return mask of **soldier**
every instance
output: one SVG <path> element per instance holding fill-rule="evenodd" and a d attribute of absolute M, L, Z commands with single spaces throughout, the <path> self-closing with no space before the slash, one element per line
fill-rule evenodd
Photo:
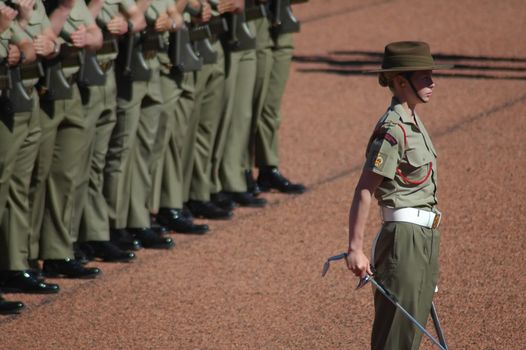
<path fill-rule="evenodd" d="M 185 164 L 189 162 L 188 144 L 189 134 L 191 133 L 189 125 L 196 124 L 190 119 L 195 103 L 195 80 L 196 70 L 199 64 L 195 64 L 191 69 L 174 61 L 174 57 L 170 58 L 164 54 L 160 56 L 163 64 L 163 70 L 161 76 L 162 90 L 165 97 L 162 116 L 166 121 L 166 127 L 160 130 L 165 132 L 158 138 L 165 144 L 159 145 L 162 158 L 154 170 L 156 182 L 154 197 L 152 201 L 152 208 L 154 213 L 158 211 L 156 221 L 160 224 L 177 233 L 202 234 L 208 232 L 208 225 L 194 224 L 192 217 L 183 213 L 183 205 L 185 194 Z M 200 21 L 208 21 L 210 13 L 207 7 L 192 3 L 192 7 L 200 7 L 199 13 Z M 182 13 L 187 7 L 187 2 L 177 1 L 177 9 Z M 181 43 L 173 42 L 174 45 L 183 45 L 181 32 Z M 184 15 L 189 23 L 189 15 L 186 11 Z M 186 23 L 184 31 L 188 31 Z M 184 47 L 178 47 L 182 52 Z"/>
<path fill-rule="evenodd" d="M 117 71 L 117 123 L 111 136 L 104 173 L 104 193 L 109 205 L 110 225 L 110 238 L 116 242 L 121 242 L 123 236 L 130 234 L 139 241 L 141 245 L 147 248 L 169 249 L 175 246 L 172 238 L 156 233 L 151 227 L 150 210 L 148 204 L 150 200 L 152 185 L 152 153 L 159 125 L 159 119 L 162 109 L 163 98 L 161 89 L 159 52 L 164 44 L 160 37 L 163 32 L 178 30 L 176 21 L 169 10 L 173 2 L 166 0 L 153 0 L 145 11 L 145 17 L 148 27 L 141 40 L 141 46 L 134 47 L 132 55 L 140 55 L 141 64 L 133 67 L 129 73 L 122 64 Z"/>
<path fill-rule="evenodd" d="M 379 73 L 379 84 L 389 88 L 393 94 L 391 105 L 380 119 L 370 139 L 366 152 L 366 161 L 356 189 L 349 216 L 349 246 L 347 262 L 349 268 L 353 273 L 362 278 L 373 273 L 369 260 L 363 252 L 363 237 L 371 200 L 374 194 L 381 208 L 383 224 L 373 246 L 372 260 L 375 271 L 375 278 L 383 282 L 386 288 L 394 294 L 402 306 L 421 324 L 426 324 L 430 312 L 432 299 L 438 281 L 439 224 L 441 215 L 437 208 L 437 161 L 435 149 L 421 119 L 416 113 L 416 107 L 420 104 L 429 102 L 435 85 L 432 79 L 432 70 L 451 67 L 435 65 L 427 43 L 421 42 L 395 42 L 386 46 L 381 69 L 373 71 Z M 421 341 L 421 334 L 380 292 L 376 291 L 374 296 L 375 312 L 372 334 L 372 349 L 418 349 Z"/>
<path fill-rule="evenodd" d="M 97 53 L 97 61 L 105 75 L 105 83 L 100 86 L 80 86 L 89 132 L 86 138 L 90 144 L 89 149 L 85 162 L 86 175 L 79 186 L 80 197 L 78 201 L 77 215 L 81 217 L 78 248 L 89 259 L 99 258 L 105 261 L 127 262 L 135 259 L 135 254 L 110 242 L 109 220 L 106 201 L 103 194 L 103 173 L 105 165 L 105 160 L 111 135 L 116 123 L 117 84 L 115 77 L 115 62 L 118 50 L 118 39 L 123 37 L 130 29 L 133 34 L 141 31 L 147 26 L 140 7 L 145 7 L 144 0 L 136 3 L 132 0 L 107 1 L 101 0 L 91 0 L 88 6 L 93 16 L 103 32 L 103 46 Z M 132 244 L 126 248 L 136 248 L 139 243 L 135 240 L 135 246 Z"/>
<path fill-rule="evenodd" d="M 40 57 L 50 57 L 54 52 L 56 35 L 52 32 L 42 1 L 22 0 L 14 3 L 19 13 L 18 20 L 13 28 L 13 42 L 17 42 L 17 32 L 23 31 L 24 39 L 18 43 L 26 59 L 13 59 L 13 53 L 10 49 L 8 60 L 12 66 L 9 68 L 12 85 L 6 100 L 1 102 L 4 107 L 11 106 L 12 112 L 2 112 L 4 125 L 9 125 L 10 132 L 0 137 L 2 153 L 5 157 L 2 166 L 2 181 L 0 185 L 1 198 L 0 205 L 2 216 L 0 228 L 0 284 L 3 291 L 33 293 L 58 293 L 59 285 L 47 283 L 29 266 L 28 242 L 30 235 L 29 185 L 38 149 L 38 145 L 41 133 L 39 115 L 39 99 L 34 87 L 38 81 L 39 73 L 35 53 Z M 17 57 L 21 57 L 19 52 Z"/>
<path fill-rule="evenodd" d="M 0 3 L 0 56 L 1 64 L 5 64 L 4 60 L 9 57 L 10 50 L 9 47 L 9 39 L 12 34 L 10 31 L 11 24 L 17 15 L 17 11 L 6 6 L 2 3 Z M 15 314 L 20 312 L 24 307 L 24 303 L 17 301 L 7 301 L 0 295 L 0 314 Z M 7 77 L 3 77 L 2 81 L 6 84 L 0 90 L 0 97 L 3 106 L 5 102 L 3 95 L 7 87 Z M 3 140 L 5 134 L 10 135 L 4 127 L 3 124 L 0 126 L 1 140 Z M 3 163 L 6 153 L 2 143 L 2 152 L 0 152 L 0 159 Z M 0 111 L 0 116 L 3 122 L 6 116 L 4 111 Z M 14 63 L 19 60 L 11 58 L 11 62 Z M 3 213 L 3 204 L 0 208 L 0 213 Z M 0 179 L 3 179 L 2 174 L 0 174 Z"/>
<path fill-rule="evenodd" d="M 60 86 L 54 81 L 45 79 L 40 86 L 41 99 L 40 101 L 42 134 L 37 161 L 33 174 L 31 186 L 30 199 L 32 206 L 32 217 L 33 233 L 30 249 L 30 258 L 35 259 L 39 257 L 44 260 L 43 271 L 47 276 L 64 276 L 72 278 L 94 278 L 101 272 L 98 268 L 85 268 L 75 258 L 73 248 L 77 228 L 75 224 L 76 192 L 83 167 L 83 160 L 88 151 L 88 145 L 85 140 L 85 136 L 87 125 L 76 80 L 80 65 L 78 54 L 81 49 L 96 50 L 102 45 L 102 36 L 83 0 L 60 0 L 60 3 L 50 3 L 49 14 L 53 31 L 67 43 L 60 45 L 58 62 L 47 61 L 47 74 L 63 74 L 65 86 Z M 47 81 L 52 81 L 51 87 L 45 85 Z"/>
<path fill-rule="evenodd" d="M 253 22 L 245 22 L 245 12 L 232 16 L 230 31 L 223 41 L 227 63 L 225 86 L 225 96 L 221 130 L 218 134 L 213 158 L 212 179 L 214 186 L 215 202 L 221 207 L 225 201 L 224 197 L 242 206 L 253 207 L 264 207 L 267 201 L 263 198 L 257 198 L 247 191 L 245 172 L 248 166 L 248 152 L 252 114 L 252 102 L 256 73 L 256 59 L 254 30 L 255 30 Z M 243 10 L 245 9 L 245 3 L 243 3 Z"/>
<path fill-rule="evenodd" d="M 278 135 L 281 118 L 280 110 L 282 99 L 289 73 L 293 50 L 293 38 L 292 31 L 297 29 L 287 30 L 284 21 L 274 18 L 270 28 L 272 35 L 272 57 L 269 81 L 266 89 L 263 87 L 260 91 L 259 100 L 256 104 L 255 127 L 256 131 L 253 143 L 254 147 L 255 165 L 259 169 L 257 182 L 258 188 L 252 186 L 251 190 L 267 192 L 271 190 L 277 190 L 283 193 L 300 194 L 306 190 L 304 185 L 297 183 L 293 183 L 280 173 L 278 168 L 279 162 Z M 268 46 L 261 44 L 260 49 L 260 56 L 266 57 L 262 51 L 266 51 Z M 269 40 L 269 36 L 261 34 L 258 39 L 265 41 Z M 274 8 L 280 4 L 272 0 L 269 8 Z M 248 181 L 252 184 L 252 178 L 249 173 Z M 281 14 L 287 14 L 282 9 Z M 258 105 L 263 101 L 263 106 Z"/>
<path fill-rule="evenodd" d="M 187 180 L 185 190 L 186 194 L 185 200 L 190 211 L 194 216 L 210 219 L 230 219 L 233 214 L 231 208 L 220 208 L 211 201 L 211 161 L 213 148 L 218 130 L 220 125 L 223 102 L 225 75 L 225 62 L 223 49 L 219 40 L 219 36 L 225 30 L 222 26 L 224 19 L 218 15 L 235 10 L 234 3 L 225 1 L 221 1 L 214 5 L 214 12 L 213 23 L 208 26 L 212 35 L 210 39 L 211 47 L 216 56 L 210 61 L 206 61 L 207 57 L 202 53 L 204 61 L 202 69 L 196 72 L 195 101 L 191 118 L 192 124 L 191 133 L 188 142 L 189 167 L 185 171 Z M 206 42 L 201 42 L 199 47 L 203 47 Z"/>

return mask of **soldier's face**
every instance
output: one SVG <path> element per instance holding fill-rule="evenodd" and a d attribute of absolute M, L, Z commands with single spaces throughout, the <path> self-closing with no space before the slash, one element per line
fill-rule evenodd
<path fill-rule="evenodd" d="M 425 102 L 429 102 L 432 95 L 433 89 L 435 86 L 434 82 L 432 78 L 432 71 L 417 71 L 412 74 L 411 79 L 416 90 L 421 99 Z"/>

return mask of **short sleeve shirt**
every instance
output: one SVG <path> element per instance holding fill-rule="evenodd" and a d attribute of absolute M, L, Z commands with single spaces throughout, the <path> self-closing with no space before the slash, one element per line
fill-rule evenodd
<path fill-rule="evenodd" d="M 30 19 L 24 31 L 33 38 L 42 33 L 51 26 L 50 22 L 46 13 L 44 5 L 42 0 L 36 0 L 35 7 L 33 11 Z M 38 82 L 38 78 L 34 79 L 26 80 L 23 81 L 24 86 L 28 87 L 33 86 Z"/>
<path fill-rule="evenodd" d="M 76 31 L 81 24 L 85 26 L 93 24 L 94 20 L 84 0 L 76 0 L 74 5 L 62 29 L 62 33 L 67 33 L 66 37 Z M 64 68 L 63 71 L 66 77 L 70 76 L 78 71 L 78 68 Z M 65 38 L 68 42 L 69 42 L 69 38 Z"/>
<path fill-rule="evenodd" d="M 121 11 L 126 14 L 128 10 L 134 6 L 135 2 L 132 0 L 105 0 L 103 6 L 100 11 L 97 20 L 105 25 Z M 112 53 L 108 54 L 98 54 L 97 57 L 100 62 L 103 62 L 113 60 L 117 57 L 117 53 Z"/>
<path fill-rule="evenodd" d="M 45 30 L 51 26 L 50 22 L 46 13 L 44 5 L 42 0 L 36 0 L 35 6 L 28 24 L 25 30 L 33 37 L 34 37 L 40 34 Z"/>
<path fill-rule="evenodd" d="M 29 38 L 20 27 L 17 22 L 12 21 L 10 25 L 4 32 L 0 33 L 0 57 L 7 57 L 8 53 L 9 45 L 11 43 L 16 44 L 20 43 L 23 39 L 29 39 Z"/>
<path fill-rule="evenodd" d="M 394 208 L 413 207 L 433 209 L 437 206 L 436 192 L 437 188 L 437 154 L 425 127 L 418 116 L 410 117 L 396 98 L 393 98 L 391 105 L 378 123 L 367 147 L 364 169 L 371 171 L 384 177 L 382 182 L 374 192 L 380 206 Z"/>

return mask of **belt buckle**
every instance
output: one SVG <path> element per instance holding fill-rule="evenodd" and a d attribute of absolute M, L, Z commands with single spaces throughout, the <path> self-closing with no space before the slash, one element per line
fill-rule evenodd
<path fill-rule="evenodd" d="M 435 215 L 432 226 L 432 227 L 430 228 L 435 229 L 439 226 L 441 219 L 441 214 L 439 213 L 435 213 Z"/>

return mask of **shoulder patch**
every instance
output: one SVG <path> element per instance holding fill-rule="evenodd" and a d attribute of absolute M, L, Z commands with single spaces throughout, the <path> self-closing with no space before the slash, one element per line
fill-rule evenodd
<path fill-rule="evenodd" d="M 381 166 L 383 163 L 383 157 L 379 154 L 378 154 L 375 160 L 374 164 L 376 168 L 382 167 Z"/>

